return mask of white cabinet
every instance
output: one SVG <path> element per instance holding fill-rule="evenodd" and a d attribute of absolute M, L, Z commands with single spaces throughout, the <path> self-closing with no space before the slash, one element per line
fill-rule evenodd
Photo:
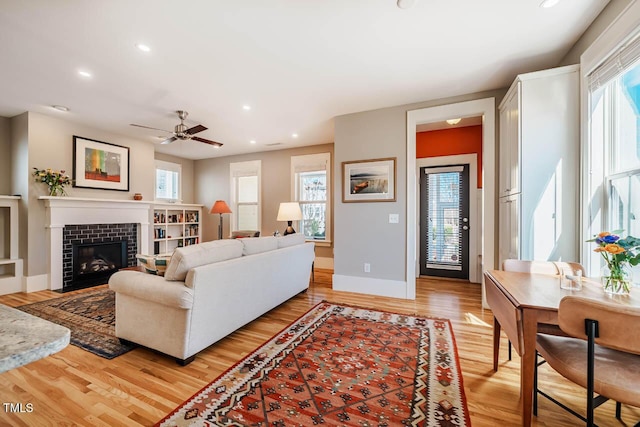
<path fill-rule="evenodd" d="M 579 184 L 579 68 L 575 65 L 519 75 L 513 83 L 499 107 L 500 113 L 499 218 L 499 263 L 508 257 L 531 260 L 555 260 L 576 261 L 578 244 L 577 237 L 578 217 L 577 212 Z"/>
<path fill-rule="evenodd" d="M 201 221 L 202 205 L 180 204 L 154 204 L 153 211 L 153 244 L 155 254 L 164 253 L 172 253 L 177 247 L 181 247 L 199 243 L 201 239 Z"/>

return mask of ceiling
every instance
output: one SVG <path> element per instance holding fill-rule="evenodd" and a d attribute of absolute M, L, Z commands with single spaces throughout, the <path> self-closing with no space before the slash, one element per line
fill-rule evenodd
<path fill-rule="evenodd" d="M 177 1 L 163 0 L 0 0 L 0 94 L 0 117 L 11 117 L 31 110 L 156 144 L 156 151 L 195 159 L 334 142 L 333 117 L 345 114 L 506 87 L 518 73 L 556 66 L 609 0 L 564 0 L 549 10 L 539 7 L 541 0 L 418 0 L 411 9 L 399 9 L 395 0 L 244 0 L 240 1 L 200 0 Z M 210 128 L 196 136 L 224 143 L 220 149 L 194 141 L 177 141 L 169 145 L 159 145 L 161 132 L 129 126 L 133 123 L 169 130 L 179 123 L 175 110 L 188 110 L 187 126 L 202 124 Z M 52 109 L 53 104 L 68 106 L 68 113 Z M 140 42 L 152 49 L 145 53 L 135 47 Z M 91 78 L 78 76 L 79 69 L 93 73 Z"/>

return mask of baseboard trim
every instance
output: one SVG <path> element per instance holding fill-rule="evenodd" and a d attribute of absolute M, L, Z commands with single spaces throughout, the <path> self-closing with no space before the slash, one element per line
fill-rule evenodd
<path fill-rule="evenodd" d="M 333 290 L 351 292 L 395 298 L 408 299 L 407 294 L 407 285 L 405 281 L 401 281 L 373 278 L 341 275 L 333 274 Z"/>
<path fill-rule="evenodd" d="M 24 292 L 33 292 L 45 290 L 49 290 L 49 278 L 47 274 L 42 275 L 32 276 L 27 276 L 23 277 L 23 288 Z"/>

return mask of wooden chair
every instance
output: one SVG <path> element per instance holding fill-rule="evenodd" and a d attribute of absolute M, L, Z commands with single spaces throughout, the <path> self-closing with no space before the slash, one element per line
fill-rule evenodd
<path fill-rule="evenodd" d="M 537 348 L 539 353 L 554 370 L 573 382 L 587 388 L 587 413 L 585 417 L 538 389 L 537 370 L 534 379 L 534 414 L 537 415 L 537 394 L 544 396 L 587 423 L 587 426 L 593 426 L 594 409 L 609 399 L 616 400 L 616 418 L 621 419 L 621 402 L 640 408 L 640 309 L 614 303 L 597 301 L 577 296 L 565 296 L 559 306 L 558 316 L 560 328 L 569 336 L 565 337 L 537 334 Z M 594 398 L 594 393 L 600 395 Z M 640 421 L 635 426 L 640 427 Z"/>
<path fill-rule="evenodd" d="M 573 262 L 547 261 L 536 261 L 512 259 L 505 259 L 502 268 L 505 271 L 519 272 L 537 274 L 559 275 L 574 274 L 578 271 L 581 271 L 583 276 L 585 275 L 584 267 L 578 263 Z M 556 325 L 551 325 L 540 324 L 537 332 L 564 335 Z M 508 360 L 512 360 L 512 344 L 509 340 L 508 349 Z M 499 338 L 494 338 L 494 346 L 499 344 Z"/>

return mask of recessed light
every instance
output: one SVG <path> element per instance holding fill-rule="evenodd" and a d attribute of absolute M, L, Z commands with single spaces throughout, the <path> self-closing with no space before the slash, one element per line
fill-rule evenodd
<path fill-rule="evenodd" d="M 52 105 L 51 107 L 57 110 L 64 112 L 67 112 L 71 110 L 68 107 L 60 105 Z"/>
<path fill-rule="evenodd" d="M 397 0 L 397 7 L 401 9 L 408 9 L 414 6 L 417 1 L 418 0 Z"/>
<path fill-rule="evenodd" d="M 256 144 L 256 140 L 250 140 L 250 142 L 249 140 L 250 144 Z"/>
<path fill-rule="evenodd" d="M 461 120 L 461 118 L 456 118 L 454 119 L 449 119 L 445 121 L 450 125 L 453 125 L 458 124 Z"/>
<path fill-rule="evenodd" d="M 292 136 L 292 138 L 298 138 L 298 134 L 297 133 L 293 133 Z"/>
<path fill-rule="evenodd" d="M 247 105 L 243 105 L 243 110 L 247 111 L 251 110 L 251 106 Z"/>
<path fill-rule="evenodd" d="M 150 52 L 151 50 L 151 48 L 147 45 L 139 43 L 135 45 L 140 51 L 146 52 Z"/>
<path fill-rule="evenodd" d="M 81 76 L 87 78 L 91 78 L 92 76 L 93 75 L 89 72 L 84 70 L 79 70 L 78 73 Z"/>
<path fill-rule="evenodd" d="M 550 8 L 555 6 L 561 1 L 559 0 L 544 0 L 540 3 L 540 7 L 545 8 Z"/>

